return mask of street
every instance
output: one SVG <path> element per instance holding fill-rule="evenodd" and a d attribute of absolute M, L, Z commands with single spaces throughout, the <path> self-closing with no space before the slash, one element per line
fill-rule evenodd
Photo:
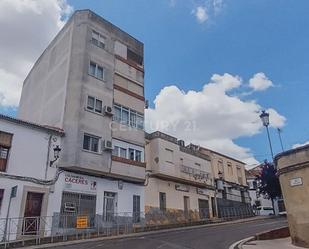
<path fill-rule="evenodd" d="M 107 249 L 153 249 L 157 248 L 164 249 L 185 249 L 183 248 L 190 249 L 227 249 L 232 244 L 237 241 L 255 234 L 256 233 L 283 226 L 287 224 L 285 217 L 276 219 L 262 220 L 239 224 L 231 224 L 200 228 L 181 230 L 183 231 L 174 231 L 155 234 L 140 237 L 111 240 L 106 240 L 91 242 L 82 242 L 79 244 L 69 245 L 58 247 L 52 247 L 56 249 L 81 249 L 85 248 L 90 249 L 98 249 L 102 248 Z"/>

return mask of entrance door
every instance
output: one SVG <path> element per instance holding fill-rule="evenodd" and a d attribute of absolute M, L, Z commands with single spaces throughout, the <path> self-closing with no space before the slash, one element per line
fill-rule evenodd
<path fill-rule="evenodd" d="M 138 195 L 133 195 L 133 222 L 136 223 L 140 222 L 140 196 Z"/>
<path fill-rule="evenodd" d="M 110 192 L 104 192 L 104 205 L 103 209 L 104 213 L 104 221 L 111 222 L 113 222 L 115 217 L 116 203 L 116 193 Z"/>
<path fill-rule="evenodd" d="M 204 219 L 209 218 L 209 204 L 208 200 L 200 199 L 198 199 L 199 209 L 200 219 Z"/>
<path fill-rule="evenodd" d="M 212 213 L 213 217 L 217 217 L 216 206 L 215 197 L 211 197 L 212 211 Z"/>
<path fill-rule="evenodd" d="M 190 201 L 188 196 L 184 196 L 184 212 L 185 218 L 188 218 L 189 214 L 190 204 L 189 200 Z"/>
<path fill-rule="evenodd" d="M 23 234 L 28 235 L 36 234 L 38 232 L 40 223 L 41 210 L 43 197 L 44 193 L 28 192 L 26 202 L 24 215 Z"/>

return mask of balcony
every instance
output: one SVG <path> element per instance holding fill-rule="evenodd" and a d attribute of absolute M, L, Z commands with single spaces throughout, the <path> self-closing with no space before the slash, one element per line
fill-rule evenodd
<path fill-rule="evenodd" d="M 208 172 L 204 171 L 198 169 L 183 165 L 180 166 L 180 171 L 185 174 L 189 176 L 191 178 L 192 176 L 195 180 L 208 181 L 212 178 Z"/>

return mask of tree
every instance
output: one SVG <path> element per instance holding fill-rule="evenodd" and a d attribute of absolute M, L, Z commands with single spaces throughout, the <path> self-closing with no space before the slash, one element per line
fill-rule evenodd
<path fill-rule="evenodd" d="M 259 194 L 264 196 L 266 198 L 271 199 L 274 213 L 275 214 L 274 204 L 274 200 L 278 197 L 282 196 L 281 188 L 278 175 L 277 176 L 277 171 L 273 163 L 267 162 L 267 160 L 265 160 L 263 165 L 261 173 L 258 177 L 257 175 L 258 185 L 258 190 Z"/>

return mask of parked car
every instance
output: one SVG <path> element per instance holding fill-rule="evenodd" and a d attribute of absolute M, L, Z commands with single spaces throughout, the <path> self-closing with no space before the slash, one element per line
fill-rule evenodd
<path fill-rule="evenodd" d="M 274 213 L 273 208 L 271 207 L 264 206 L 260 206 L 256 208 L 256 215 L 264 215 L 262 216 L 273 215 Z"/>

